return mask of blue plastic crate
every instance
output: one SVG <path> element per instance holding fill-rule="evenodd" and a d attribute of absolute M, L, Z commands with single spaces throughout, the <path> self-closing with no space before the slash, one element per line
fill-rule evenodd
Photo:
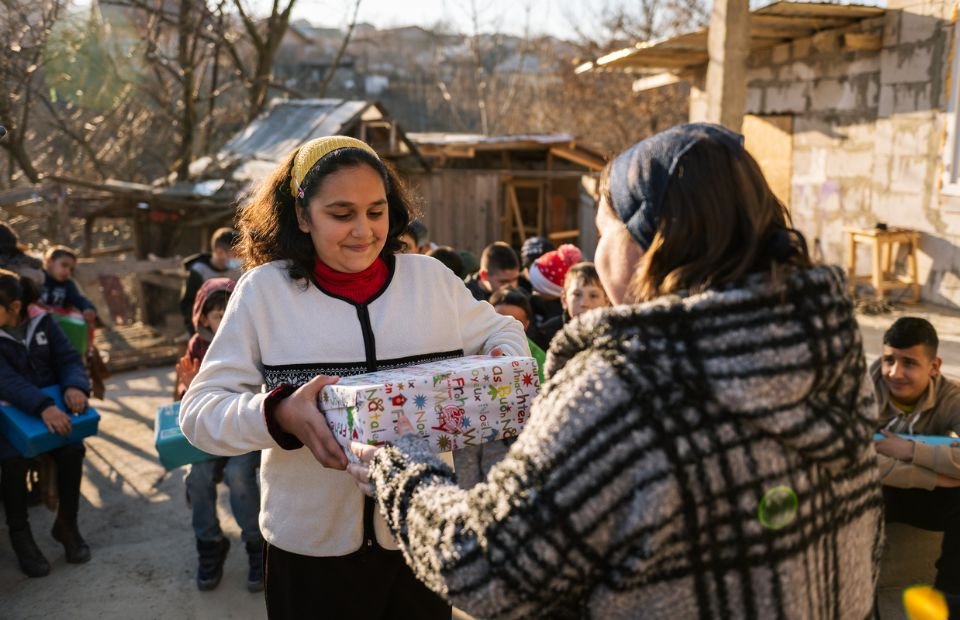
<path fill-rule="evenodd" d="M 169 471 L 184 465 L 212 459 L 218 457 L 200 450 L 192 445 L 183 434 L 179 426 L 179 417 L 180 403 L 176 402 L 162 406 L 157 409 L 155 421 L 155 444 L 161 464 Z"/>
<path fill-rule="evenodd" d="M 59 385 L 42 388 L 41 390 L 52 397 L 57 407 L 71 415 L 72 428 L 70 435 L 64 436 L 50 432 L 40 417 L 20 410 L 7 403 L 0 404 L 0 431 L 14 447 L 25 457 L 32 457 L 68 444 L 74 443 L 97 433 L 100 416 L 96 410 L 88 406 L 86 410 L 79 414 L 71 414 L 65 405 Z"/>

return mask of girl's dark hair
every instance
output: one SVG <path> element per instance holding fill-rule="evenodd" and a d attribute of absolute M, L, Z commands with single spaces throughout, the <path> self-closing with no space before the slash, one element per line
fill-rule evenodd
<path fill-rule="evenodd" d="M 236 227 L 241 238 L 235 249 L 244 262 L 245 270 L 276 260 L 285 260 L 288 264 L 288 273 L 292 280 L 309 280 L 314 268 L 316 253 L 310 235 L 300 230 L 297 215 L 297 209 L 304 209 L 304 216 L 310 218 L 306 207 L 328 176 L 340 170 L 363 165 L 368 166 L 380 174 L 385 185 L 389 224 L 387 239 L 380 256 L 389 256 L 402 249 L 403 245 L 399 237 L 406 229 L 412 217 L 411 201 L 403 183 L 392 167 L 366 151 L 354 148 L 342 148 L 331 152 L 316 162 L 301 182 L 304 197 L 295 199 L 290 190 L 291 168 L 298 151 L 294 151 L 271 175 L 257 187 L 251 200 L 239 209 Z"/>
<path fill-rule="evenodd" d="M 209 293 L 202 307 L 201 312 L 202 316 L 206 316 L 211 312 L 215 310 L 225 310 L 232 291 L 225 289 L 218 289 Z"/>
<path fill-rule="evenodd" d="M 657 229 L 649 248 L 645 251 L 627 292 L 627 299 L 634 302 L 648 301 L 662 295 L 683 291 L 693 293 L 735 282 L 749 273 L 767 272 L 777 281 L 785 271 L 811 266 L 805 238 L 794 228 L 787 208 L 777 199 L 752 156 L 745 150 L 734 156 L 723 144 L 710 140 L 702 140 L 683 155 L 666 191 Z M 609 173 L 606 169 L 600 179 L 600 189 L 610 209 Z"/>
<path fill-rule="evenodd" d="M 495 307 L 499 305 L 508 305 L 521 308 L 526 314 L 528 320 L 533 320 L 533 312 L 529 297 L 521 288 L 507 285 L 502 287 L 493 293 L 488 302 Z"/>
<path fill-rule="evenodd" d="M 39 291 L 35 283 L 28 278 L 23 278 L 14 272 L 3 269 L 0 269 L 0 306 L 7 308 L 15 301 L 22 301 L 20 313 L 21 318 L 27 317 L 28 306 L 39 299 Z"/>

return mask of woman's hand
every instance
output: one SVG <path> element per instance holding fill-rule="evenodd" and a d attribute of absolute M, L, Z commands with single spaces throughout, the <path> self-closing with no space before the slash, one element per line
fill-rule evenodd
<path fill-rule="evenodd" d="M 318 396 L 323 387 L 337 382 L 339 377 L 319 375 L 297 389 L 293 394 L 279 402 L 274 411 L 275 420 L 284 431 L 292 434 L 310 449 L 317 461 L 325 467 L 341 470 L 347 469 L 347 457 L 335 438 L 318 406 Z"/>
<path fill-rule="evenodd" d="M 65 436 L 71 432 L 72 426 L 71 421 L 69 416 L 58 408 L 51 405 L 42 411 L 41 416 L 42 420 L 50 432 L 60 435 Z"/>
<path fill-rule="evenodd" d="M 176 364 L 176 371 L 180 382 L 187 390 L 198 373 L 200 368 L 200 360 L 192 358 L 186 353 Z"/>
<path fill-rule="evenodd" d="M 357 442 L 351 442 L 351 451 L 358 459 L 359 463 L 350 463 L 347 467 L 347 471 L 353 476 L 358 487 L 368 496 L 374 497 L 374 490 L 370 480 L 369 464 L 381 446 L 374 446 Z M 416 432 L 414 428 L 405 415 L 400 415 L 397 426 L 397 431 L 400 436 Z"/>
<path fill-rule="evenodd" d="M 68 387 L 63 392 L 65 403 L 70 411 L 77 413 L 81 413 L 86 409 L 88 400 L 86 394 L 80 389 L 73 387 Z"/>

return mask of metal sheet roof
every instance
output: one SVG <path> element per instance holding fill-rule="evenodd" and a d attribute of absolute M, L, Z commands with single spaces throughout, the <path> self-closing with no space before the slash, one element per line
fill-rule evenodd
<path fill-rule="evenodd" d="M 319 137 L 339 134 L 354 119 L 373 104 L 367 101 L 352 101 L 337 99 L 308 99 L 304 100 L 275 100 L 266 112 L 253 121 L 222 148 L 217 157 L 231 158 L 254 159 L 278 163 L 295 148 L 304 142 Z"/>
<path fill-rule="evenodd" d="M 874 6 L 780 1 L 752 11 L 750 20 L 751 50 L 767 47 L 812 35 L 820 31 L 848 26 L 866 18 L 882 16 L 886 9 Z M 678 71 L 708 63 L 707 38 L 709 28 L 703 27 L 696 31 L 641 43 L 608 54 L 577 67 L 576 73 L 601 69 L 648 71 L 655 70 Z"/>

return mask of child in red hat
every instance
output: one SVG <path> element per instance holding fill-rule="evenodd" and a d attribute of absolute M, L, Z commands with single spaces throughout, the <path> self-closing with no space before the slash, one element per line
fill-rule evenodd
<path fill-rule="evenodd" d="M 565 277 L 568 270 L 575 264 L 582 260 L 582 255 L 579 249 L 571 244 L 565 244 L 554 250 L 546 253 L 536 260 L 530 267 L 530 279 L 533 289 L 531 300 L 534 324 L 539 329 L 548 321 L 563 314 L 561 299 Z"/>

